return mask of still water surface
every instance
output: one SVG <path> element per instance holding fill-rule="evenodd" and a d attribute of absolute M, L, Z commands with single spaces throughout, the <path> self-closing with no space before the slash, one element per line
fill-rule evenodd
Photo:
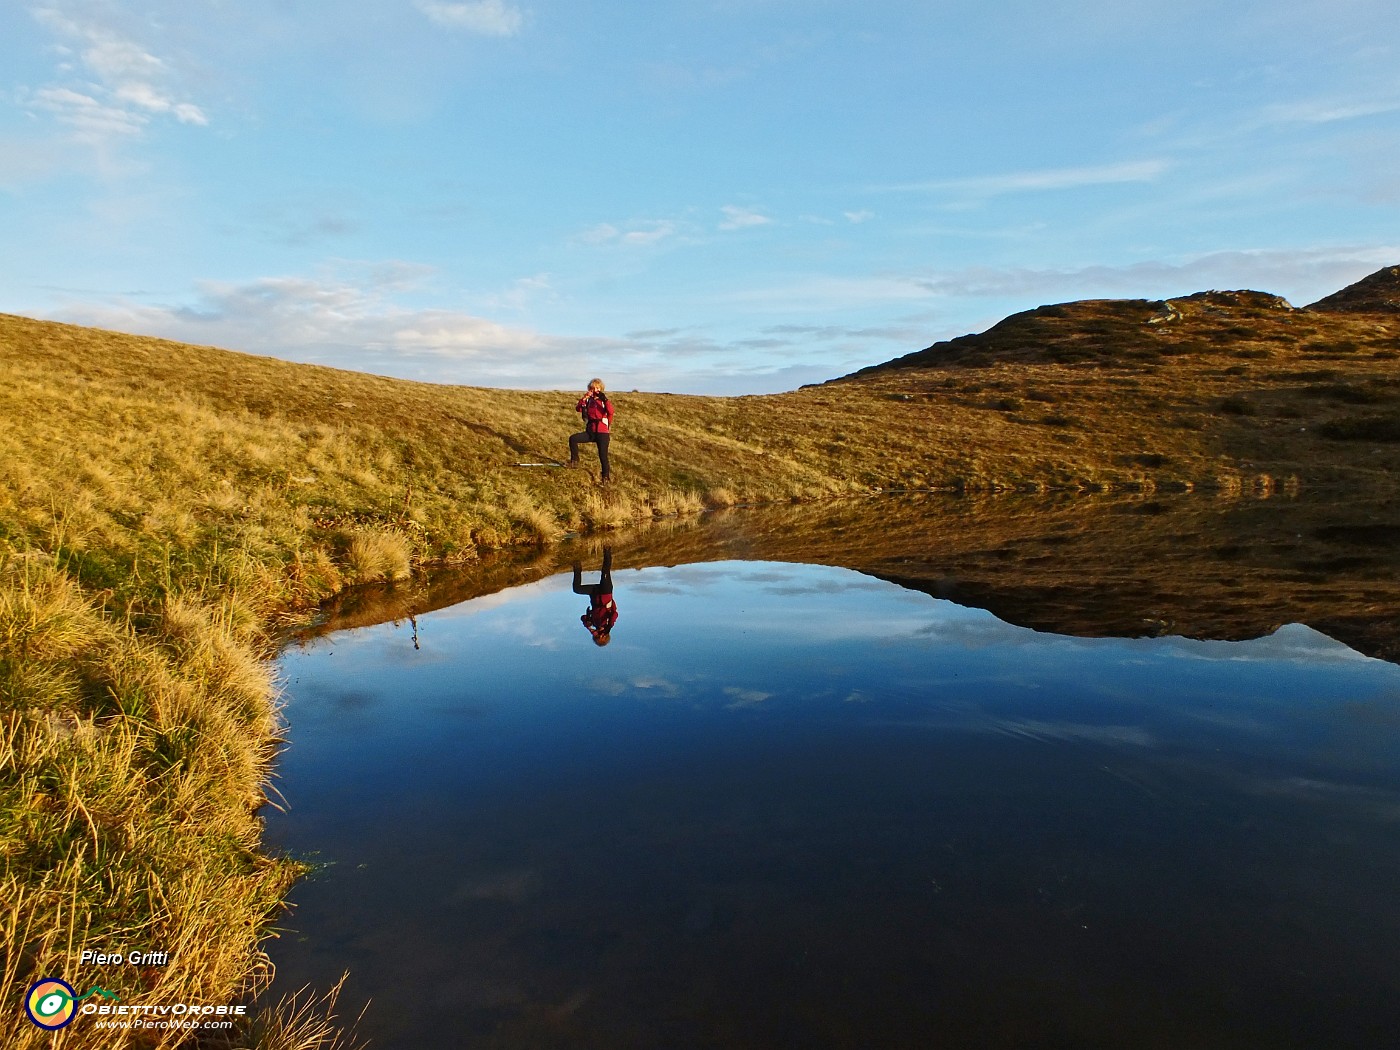
<path fill-rule="evenodd" d="M 595 646 L 567 574 L 457 605 L 407 623 L 339 632 L 283 656 L 291 744 L 279 767 L 289 811 L 269 819 L 269 841 L 326 866 L 295 890 L 287 935 L 270 947 L 282 990 L 327 985 L 349 970 L 342 1013 L 371 1001 L 359 1030 L 378 1047 L 1374 1047 L 1394 1045 L 1400 1013 L 1400 671 L 1297 624 L 1252 642 L 1065 638 L 1007 625 L 993 616 L 837 567 L 736 561 L 613 572 L 619 618 L 607 647 Z"/>

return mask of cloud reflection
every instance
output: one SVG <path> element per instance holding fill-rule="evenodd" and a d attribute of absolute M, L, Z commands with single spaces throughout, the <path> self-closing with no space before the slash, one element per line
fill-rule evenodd
<path fill-rule="evenodd" d="M 775 693 L 738 687 L 725 687 L 722 691 L 727 696 L 733 698 L 732 702 L 725 705 L 727 709 L 738 709 L 760 705 L 771 698 Z"/>
<path fill-rule="evenodd" d="M 676 697 L 682 694 L 682 688 L 674 682 L 658 677 L 644 676 L 633 679 L 630 684 L 632 689 L 645 692 L 653 692 L 666 697 Z"/>
<path fill-rule="evenodd" d="M 1124 745 L 1148 748 L 1156 746 L 1157 742 L 1153 735 L 1140 727 L 1127 725 L 1093 725 L 1068 722 L 1049 722 L 1026 719 L 997 719 L 990 724 L 990 731 L 1038 742 L 1067 742 L 1080 741 L 1115 746 Z"/>

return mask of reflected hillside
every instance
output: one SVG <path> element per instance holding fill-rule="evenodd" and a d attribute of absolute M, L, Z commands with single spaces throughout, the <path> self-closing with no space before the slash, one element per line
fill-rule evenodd
<path fill-rule="evenodd" d="M 1087 637 L 1174 635 L 1236 641 L 1267 635 L 1285 623 L 1303 623 L 1369 655 L 1400 663 L 1400 572 L 1400 511 L 1392 501 L 1335 503 L 1305 498 L 1215 500 L 1188 495 L 1048 501 L 1042 497 L 925 497 L 841 502 L 818 506 L 743 509 L 714 514 L 691 523 L 612 538 L 620 591 L 628 568 L 734 559 L 800 562 L 847 567 L 960 604 L 988 610 L 1006 622 L 1044 632 Z M 318 623 L 294 636 L 305 639 L 333 630 L 410 617 L 567 570 L 575 558 L 592 559 L 601 542 L 594 538 L 524 555 L 504 556 L 395 587 L 362 589 L 342 596 Z"/>

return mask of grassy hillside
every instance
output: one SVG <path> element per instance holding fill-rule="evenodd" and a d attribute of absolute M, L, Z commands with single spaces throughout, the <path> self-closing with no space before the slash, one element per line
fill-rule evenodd
<path fill-rule="evenodd" d="M 406 577 L 414 561 L 473 561 L 479 551 L 739 503 L 815 499 L 893 488 L 1102 490 L 1200 487 L 1223 492 L 1328 483 L 1375 490 L 1394 484 L 1400 440 L 1400 319 L 1383 314 L 1297 311 L 1258 293 L 1215 293 L 1167 303 L 1097 302 L 1043 308 L 860 375 L 782 395 L 722 399 L 616 391 L 615 486 L 601 490 L 589 473 L 515 465 L 564 457 L 575 395 L 416 384 L 0 315 L 0 764 L 0 935 L 5 943 L 3 1043 L 7 1047 L 132 1045 L 83 1024 L 56 1038 L 29 1025 L 13 1005 L 36 976 L 58 974 L 80 989 L 116 980 L 125 1003 L 226 1002 L 258 985 L 258 942 L 295 870 L 259 854 L 256 814 L 276 745 L 277 723 L 265 661 L 273 628 L 351 583 Z M 83 947 L 169 951 L 170 966 L 113 973 L 73 962 Z"/>
<path fill-rule="evenodd" d="M 1031 485 L 1092 487 L 1098 479 L 1122 486 L 1125 471 L 1151 484 L 1275 485 L 1286 479 L 1374 488 L 1393 486 L 1400 449 L 1400 312 L 1295 310 L 1278 297 L 1256 292 L 1207 292 L 1163 302 L 1136 300 L 1090 301 L 1043 307 L 1012 316 L 983 334 L 955 339 L 850 376 L 837 386 L 856 385 L 869 397 L 904 399 L 911 409 L 946 410 L 962 419 L 980 410 L 984 431 L 1023 448 L 1022 471 Z"/>

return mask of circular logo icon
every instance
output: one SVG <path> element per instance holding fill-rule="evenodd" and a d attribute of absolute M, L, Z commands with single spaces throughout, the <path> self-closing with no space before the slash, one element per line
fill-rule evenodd
<path fill-rule="evenodd" d="M 61 1029 L 70 1023 L 76 1014 L 74 989 L 63 980 L 55 978 L 45 978 L 30 986 L 25 998 L 25 1006 L 28 1017 L 36 1026 L 48 1030 Z"/>

